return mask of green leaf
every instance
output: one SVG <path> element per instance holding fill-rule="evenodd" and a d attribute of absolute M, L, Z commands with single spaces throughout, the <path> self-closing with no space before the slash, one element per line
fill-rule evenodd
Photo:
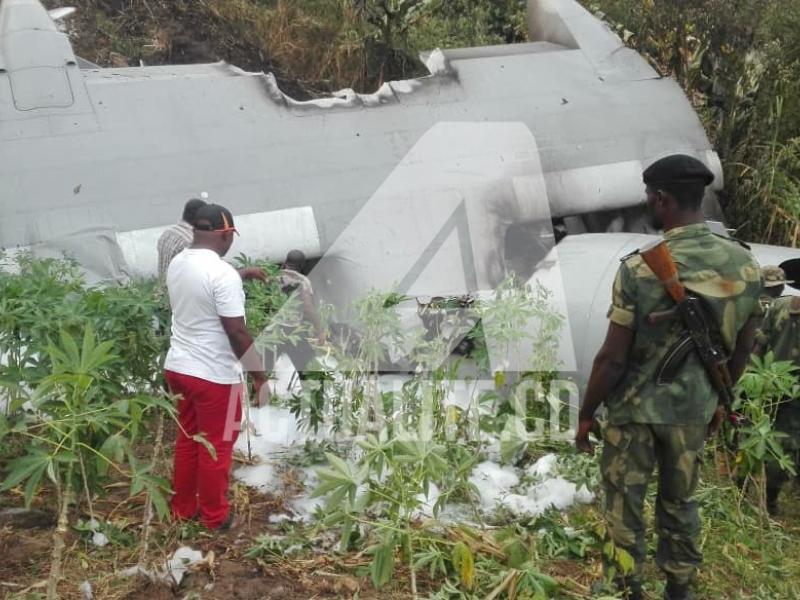
<path fill-rule="evenodd" d="M 109 467 L 109 462 L 119 463 L 123 461 L 125 454 L 125 447 L 127 444 L 122 435 L 118 433 L 108 437 L 98 451 L 101 456 L 96 456 L 97 467 L 98 473 L 102 476 L 107 474 Z M 104 461 L 102 457 L 106 457 Z"/>
<path fill-rule="evenodd" d="M 452 551 L 451 558 L 454 568 L 458 574 L 461 584 L 467 589 L 472 589 L 474 582 L 475 569 L 474 560 L 474 555 L 468 546 L 463 542 L 459 542 L 454 545 Z"/>
<path fill-rule="evenodd" d="M 342 528 L 342 534 L 340 544 L 340 552 L 344 553 L 348 550 L 353 530 L 354 523 L 353 519 L 345 517 Z"/>
<path fill-rule="evenodd" d="M 624 549 L 620 548 L 616 548 L 616 561 L 621 570 L 622 575 L 626 576 L 632 573 L 635 567 L 635 561 L 631 554 Z"/>
<path fill-rule="evenodd" d="M 159 519 L 163 521 L 169 516 L 170 510 L 165 496 L 162 492 L 160 485 L 149 485 L 148 490 L 152 502 Z"/>
<path fill-rule="evenodd" d="M 0 486 L 0 491 L 5 491 L 14 487 L 29 477 L 39 468 L 43 465 L 46 467 L 50 460 L 50 456 L 37 448 L 33 450 L 28 454 L 14 460 L 9 465 L 9 474 Z"/>
<path fill-rule="evenodd" d="M 213 460 L 217 461 L 217 454 L 216 450 L 212 444 L 201 434 L 196 434 L 190 437 L 192 440 L 202 445 L 209 453 L 213 459 Z"/>
<path fill-rule="evenodd" d="M 370 572 L 372 583 L 376 588 L 380 588 L 390 581 L 394 572 L 394 551 L 395 547 L 392 536 L 388 536 L 386 540 L 375 548 L 372 562 L 370 566 Z"/>
<path fill-rule="evenodd" d="M 520 569 L 529 558 L 529 549 L 522 540 L 515 536 L 503 545 L 503 550 L 506 555 L 507 563 L 508 566 L 515 569 Z"/>

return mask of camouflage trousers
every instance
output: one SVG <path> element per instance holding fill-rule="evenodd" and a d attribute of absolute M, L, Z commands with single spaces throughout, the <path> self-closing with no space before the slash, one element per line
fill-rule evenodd
<path fill-rule="evenodd" d="M 692 498 L 697 486 L 707 427 L 700 425 L 660 425 L 631 423 L 618 426 L 609 425 L 606 429 L 601 468 L 605 497 L 604 512 L 609 536 L 616 546 L 629 552 L 635 561 L 635 572 L 627 576 L 628 583 L 640 582 L 646 554 L 644 508 L 645 497 L 654 469 L 658 468 L 658 489 L 655 512 L 657 533 L 659 538 L 656 559 L 657 564 L 668 577 L 678 583 L 687 583 L 703 559 L 697 541 L 701 529 L 697 505 Z"/>
<path fill-rule="evenodd" d="M 800 399 L 795 399 L 780 405 L 775 418 L 774 429 L 785 434 L 779 441 L 784 452 L 792 460 L 799 477 L 800 475 Z M 781 469 L 777 462 L 771 460 L 766 463 L 767 485 L 767 492 L 768 500 L 774 503 L 777 499 L 778 494 L 783 483 L 789 479 L 789 473 Z"/>

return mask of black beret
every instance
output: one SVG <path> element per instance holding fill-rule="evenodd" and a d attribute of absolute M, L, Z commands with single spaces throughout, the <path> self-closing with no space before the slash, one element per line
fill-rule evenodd
<path fill-rule="evenodd" d="M 648 167 L 643 173 L 643 182 L 648 185 L 653 185 L 682 182 L 702 182 L 706 187 L 714 181 L 714 175 L 704 163 L 693 157 L 681 154 L 676 154 L 659 159 Z"/>

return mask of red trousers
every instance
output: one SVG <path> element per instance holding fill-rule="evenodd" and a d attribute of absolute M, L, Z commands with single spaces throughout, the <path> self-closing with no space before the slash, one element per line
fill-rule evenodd
<path fill-rule="evenodd" d="M 175 518 L 190 519 L 198 515 L 203 524 L 210 529 L 216 529 L 225 522 L 229 513 L 228 491 L 229 479 L 234 444 L 238 436 L 241 420 L 241 406 L 242 384 L 224 385 L 166 370 L 166 380 L 172 393 L 181 396 L 178 405 L 178 418 L 180 425 L 175 447 L 174 460 L 172 511 Z M 213 447 L 216 453 L 215 458 L 202 443 L 191 439 L 200 433 Z"/>

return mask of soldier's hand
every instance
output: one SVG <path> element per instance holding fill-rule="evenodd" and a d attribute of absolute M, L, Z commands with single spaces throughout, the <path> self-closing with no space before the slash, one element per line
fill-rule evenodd
<path fill-rule="evenodd" d="M 715 436 L 719 431 L 726 416 L 726 410 L 724 406 L 718 405 L 713 416 L 711 421 L 708 426 L 706 439 L 709 440 Z"/>
<path fill-rule="evenodd" d="M 589 438 L 589 434 L 595 430 L 596 426 L 596 421 L 593 419 L 583 419 L 579 421 L 578 428 L 575 437 L 575 444 L 577 449 L 582 452 L 589 454 L 594 454 L 594 445 Z"/>

